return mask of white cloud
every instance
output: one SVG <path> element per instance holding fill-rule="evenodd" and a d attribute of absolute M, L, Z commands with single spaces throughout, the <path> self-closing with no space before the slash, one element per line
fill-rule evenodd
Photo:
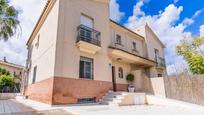
<path fill-rule="evenodd" d="M 117 4 L 117 0 L 111 0 L 110 3 L 110 18 L 115 21 L 117 21 L 117 22 L 121 20 L 121 19 L 125 14 L 126 13 L 120 12 L 120 11 L 119 7 L 120 9 L 118 2 Z"/>
<path fill-rule="evenodd" d="M 33 0 L 11 0 L 11 4 L 21 11 L 19 18 L 20 20 L 20 24 L 22 28 L 22 34 L 20 37 L 16 36 L 12 38 L 8 41 L 7 42 L 1 41 L 0 42 L 0 59 L 3 59 L 4 56 L 6 56 L 8 61 L 14 63 L 25 65 L 26 59 L 27 57 L 26 42 L 29 37 L 36 22 L 46 2 L 46 0 L 39 2 L 41 1 Z"/>
<path fill-rule="evenodd" d="M 201 25 L 200 28 L 200 37 L 204 37 L 204 25 Z"/>
<path fill-rule="evenodd" d="M 187 65 L 183 59 L 183 58 L 177 55 L 176 52 L 176 47 L 180 42 L 181 38 L 182 40 L 184 36 L 191 36 L 191 33 L 189 32 L 185 32 L 185 29 L 190 25 L 194 23 L 194 19 L 203 11 L 201 10 L 197 11 L 191 18 L 187 18 L 185 19 L 180 23 L 178 23 L 178 21 L 183 10 L 183 7 L 181 6 L 178 7 L 173 4 L 168 5 L 163 11 L 158 12 L 158 14 L 156 15 L 146 15 L 144 11 L 140 10 L 142 9 L 140 8 L 144 6 L 144 2 L 140 1 L 134 7 L 133 15 L 129 17 L 128 21 L 126 24 L 126 26 L 132 29 L 134 29 L 139 26 L 147 22 L 150 26 L 155 32 L 166 46 L 165 53 L 168 69 L 168 73 L 172 74 L 172 66 L 184 64 L 181 66 L 186 67 L 187 67 Z M 182 70 L 177 70 L 180 71 Z"/>

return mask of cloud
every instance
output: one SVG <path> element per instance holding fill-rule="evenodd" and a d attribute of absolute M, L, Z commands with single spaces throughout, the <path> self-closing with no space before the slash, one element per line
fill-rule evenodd
<path fill-rule="evenodd" d="M 46 2 L 46 0 L 42 1 L 42 2 L 35 0 L 11 0 L 11 5 L 12 5 L 21 11 L 19 18 L 20 19 L 20 23 L 22 30 L 22 34 L 20 37 L 16 36 L 12 37 L 9 41 L 5 42 L 4 41 L 0 41 L 0 59 L 3 59 L 4 56 L 6 56 L 8 61 L 14 63 L 25 65 L 26 59 L 27 57 L 26 42 L 28 39 L 37 20 Z"/>
<path fill-rule="evenodd" d="M 117 4 L 117 0 L 111 0 L 110 3 L 110 18 L 115 21 L 119 22 L 121 19 L 125 14 L 125 13 L 120 11 L 120 8 L 118 2 Z"/>
<path fill-rule="evenodd" d="M 200 28 L 200 37 L 204 37 L 204 25 L 201 25 Z"/>
<path fill-rule="evenodd" d="M 180 40 L 184 38 L 186 35 L 187 37 L 191 36 L 191 33 L 189 32 L 185 32 L 185 29 L 190 25 L 194 23 L 194 19 L 203 11 L 201 10 L 196 11 L 192 17 L 184 19 L 181 23 L 178 23 L 179 19 L 180 21 L 180 16 L 183 11 L 183 7 L 182 6 L 178 6 L 178 7 L 173 4 L 168 5 L 163 11 L 158 12 L 158 14 L 154 15 L 146 15 L 144 11 L 143 11 L 140 9 L 144 6 L 144 2 L 143 1 L 139 1 L 134 7 L 133 14 L 134 15 L 130 16 L 126 24 L 124 25 L 131 29 L 134 29 L 139 26 L 147 22 L 150 26 L 155 32 L 166 46 L 165 53 L 167 63 L 167 67 L 168 73 L 172 73 L 171 68 L 177 65 L 182 65 L 183 67 L 187 67 L 187 65 L 181 56 L 178 56 L 176 53 L 176 47 L 180 42 Z"/>

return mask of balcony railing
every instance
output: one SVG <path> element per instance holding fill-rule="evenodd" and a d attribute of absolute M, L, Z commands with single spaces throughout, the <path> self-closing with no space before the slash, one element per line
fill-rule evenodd
<path fill-rule="evenodd" d="M 101 33 L 91 28 L 87 27 L 83 25 L 80 25 L 77 29 L 78 33 L 77 42 L 82 41 L 86 42 L 99 46 L 101 46 Z"/>
<path fill-rule="evenodd" d="M 161 67 L 165 67 L 166 66 L 165 61 L 165 59 L 160 57 L 158 57 L 156 58 L 157 66 Z"/>
<path fill-rule="evenodd" d="M 108 47 L 113 48 L 119 49 L 132 54 L 135 55 L 141 56 L 144 57 L 142 53 L 141 55 L 141 51 L 140 53 L 137 49 L 135 49 L 130 46 L 125 45 L 113 42 L 114 43 L 110 43 L 112 44 Z"/>

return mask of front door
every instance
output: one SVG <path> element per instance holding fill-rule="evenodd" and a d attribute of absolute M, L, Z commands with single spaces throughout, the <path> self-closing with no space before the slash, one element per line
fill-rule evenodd
<path fill-rule="evenodd" d="M 115 72 L 115 68 L 116 67 L 112 66 L 112 79 L 113 87 L 113 91 L 116 91 L 116 85 Z"/>

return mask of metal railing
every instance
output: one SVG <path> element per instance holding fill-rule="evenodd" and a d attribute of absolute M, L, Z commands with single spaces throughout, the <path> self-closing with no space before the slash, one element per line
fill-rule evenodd
<path fill-rule="evenodd" d="M 157 66 L 164 67 L 166 66 L 165 59 L 161 57 L 158 57 L 156 58 Z"/>
<path fill-rule="evenodd" d="M 130 46 L 121 44 L 114 42 L 112 42 L 109 47 L 112 48 L 114 48 L 119 49 L 132 54 L 144 57 L 143 54 L 136 49 L 135 49 Z"/>
<path fill-rule="evenodd" d="M 77 40 L 77 42 L 82 41 L 83 41 L 96 45 L 101 47 L 101 33 L 100 32 L 86 26 L 82 25 L 80 25 L 77 29 L 78 33 Z"/>

